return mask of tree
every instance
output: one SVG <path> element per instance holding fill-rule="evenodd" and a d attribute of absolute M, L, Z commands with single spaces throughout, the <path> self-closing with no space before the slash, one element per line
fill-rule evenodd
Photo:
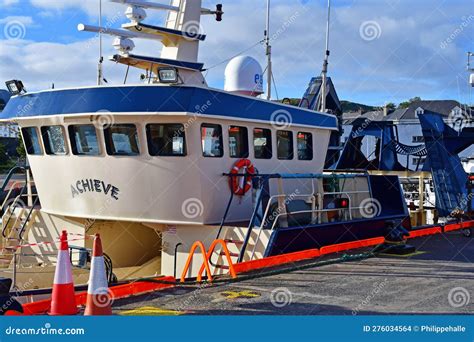
<path fill-rule="evenodd" d="M 415 102 L 423 100 L 419 97 L 415 97 L 413 98 L 412 98 L 407 101 L 403 102 L 399 104 L 399 108 L 402 109 L 408 108 L 411 104 Z"/>
<path fill-rule="evenodd" d="M 26 157 L 26 152 L 21 135 L 21 132 L 18 139 L 18 145 L 16 149 L 17 154 L 18 152 L 18 157 L 21 159 L 25 159 Z"/>
<path fill-rule="evenodd" d="M 8 163 L 9 159 L 8 155 L 7 154 L 7 150 L 4 144 L 0 143 L 0 166 L 4 166 Z"/>

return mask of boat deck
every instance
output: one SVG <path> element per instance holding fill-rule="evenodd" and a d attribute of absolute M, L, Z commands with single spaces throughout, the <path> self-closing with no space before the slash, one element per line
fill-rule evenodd
<path fill-rule="evenodd" d="M 302 269 L 292 272 L 261 277 L 234 283 L 189 287 L 176 287 L 151 294 L 117 301 L 113 305 L 115 315 L 171 315 L 176 314 L 199 315 L 353 315 L 406 314 L 469 314 L 474 312 L 474 303 L 470 299 L 470 294 L 474 295 L 474 239 L 462 236 L 460 231 L 410 240 L 410 244 L 417 246 L 418 252 L 406 257 L 382 256 L 361 260 Z"/>

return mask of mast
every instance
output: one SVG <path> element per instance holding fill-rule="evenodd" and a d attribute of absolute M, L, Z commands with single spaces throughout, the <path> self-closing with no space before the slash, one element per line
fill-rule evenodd
<path fill-rule="evenodd" d="M 102 36 L 102 30 L 100 30 L 98 34 L 99 34 L 99 56 L 98 71 L 98 75 L 97 84 L 100 85 L 102 84 L 103 74 L 103 68 L 102 70 L 103 64 L 103 57 Z M 102 0 L 99 0 L 99 27 L 102 27 Z"/>
<path fill-rule="evenodd" d="M 267 12 L 266 19 L 265 42 L 266 47 L 267 65 L 267 100 L 271 100 L 272 78 L 272 48 L 270 42 L 270 0 L 267 0 Z"/>
<path fill-rule="evenodd" d="M 331 7 L 331 0 L 328 0 L 327 24 L 326 31 L 326 37 L 325 56 L 323 64 L 323 67 L 321 75 L 322 76 L 321 95 L 321 104 L 320 111 L 322 112 L 326 112 L 326 99 L 327 83 L 328 61 L 330 53 L 329 48 L 330 19 Z"/>
<path fill-rule="evenodd" d="M 469 82 L 470 86 L 469 91 L 469 101 L 471 104 L 472 106 L 472 90 L 474 86 L 474 66 L 472 65 L 471 64 L 471 58 L 474 58 L 474 53 L 472 52 L 467 52 L 467 70 L 469 74 L 468 79 L 469 77 Z"/>

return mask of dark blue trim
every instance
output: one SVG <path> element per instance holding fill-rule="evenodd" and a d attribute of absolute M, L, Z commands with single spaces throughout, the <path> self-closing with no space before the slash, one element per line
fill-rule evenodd
<path fill-rule="evenodd" d="M 197 63 L 181 61 L 161 58 L 157 58 L 130 54 L 129 56 L 113 55 L 112 60 L 118 63 L 122 63 L 120 59 L 134 59 L 140 61 L 138 62 L 143 62 L 153 64 L 162 64 L 179 68 L 184 68 L 199 71 L 203 71 L 204 63 Z M 123 64 L 129 64 L 128 62 Z"/>
<path fill-rule="evenodd" d="M 145 24 L 141 23 L 136 27 L 141 27 L 159 32 L 175 35 L 180 37 L 184 37 L 190 39 L 203 41 L 206 39 L 206 35 L 195 33 L 188 32 L 177 30 L 161 27 Z"/>
<path fill-rule="evenodd" d="M 332 222 L 321 224 L 293 227 L 278 228 L 273 231 L 267 248 L 265 252 L 266 257 L 312 249 L 318 249 L 324 246 L 378 237 L 384 237 L 387 233 L 387 221 L 395 221 L 397 226 L 403 226 L 407 217 L 403 215 L 390 215 L 386 216 L 378 216 L 374 218 L 366 219 L 357 219 L 350 221 Z"/>
<path fill-rule="evenodd" d="M 173 86 L 151 86 L 102 87 L 62 90 L 54 90 L 23 95 L 12 98 L 0 115 L 0 119 L 7 119 L 54 115 L 60 115 L 103 112 L 108 111 L 115 113 L 172 112 L 187 112 L 205 115 L 270 122 L 278 111 L 289 113 L 293 124 L 333 129 L 337 129 L 337 121 L 335 116 L 327 115 L 300 109 L 262 100 L 239 96 L 216 90 L 195 87 Z"/>

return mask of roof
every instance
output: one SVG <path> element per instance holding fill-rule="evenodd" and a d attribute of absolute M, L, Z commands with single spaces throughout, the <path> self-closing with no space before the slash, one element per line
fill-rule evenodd
<path fill-rule="evenodd" d="M 388 115 L 386 118 L 387 121 L 397 121 L 401 119 L 406 113 L 408 109 L 407 108 L 405 109 L 398 109 Z"/>
<path fill-rule="evenodd" d="M 343 113 L 342 118 L 343 124 L 350 124 L 356 119 L 362 115 L 360 111 L 356 111 L 354 112 L 347 112 Z"/>
<path fill-rule="evenodd" d="M 419 101 L 416 101 L 410 104 L 410 106 L 406 109 L 404 113 L 399 113 L 398 117 L 393 117 L 393 119 L 400 120 L 418 120 L 416 113 L 416 109 L 421 108 L 425 111 L 441 115 L 448 118 L 454 108 L 457 107 L 464 108 L 459 102 L 452 100 L 423 100 Z"/>
<path fill-rule="evenodd" d="M 255 98 L 233 94 L 215 89 L 191 86 L 136 85 L 128 86 L 111 86 L 89 87 L 72 89 L 50 90 L 37 93 L 28 93 L 24 95 L 13 97 L 0 115 L 0 119 L 5 121 L 20 118 L 43 116 L 85 114 L 105 112 L 128 115 L 172 113 L 185 113 L 191 115 L 233 120 L 281 124 L 286 123 L 291 125 L 336 130 L 338 126 L 336 116 Z"/>
<path fill-rule="evenodd" d="M 343 118 L 344 124 L 348 125 L 353 124 L 355 120 L 364 119 L 371 121 L 375 121 L 379 122 L 386 121 L 394 121 L 398 117 L 399 117 L 405 113 L 406 109 L 398 109 L 388 114 L 390 115 L 385 115 L 383 110 L 374 111 L 370 111 L 360 115 L 360 112 L 352 112 L 344 113 Z"/>

